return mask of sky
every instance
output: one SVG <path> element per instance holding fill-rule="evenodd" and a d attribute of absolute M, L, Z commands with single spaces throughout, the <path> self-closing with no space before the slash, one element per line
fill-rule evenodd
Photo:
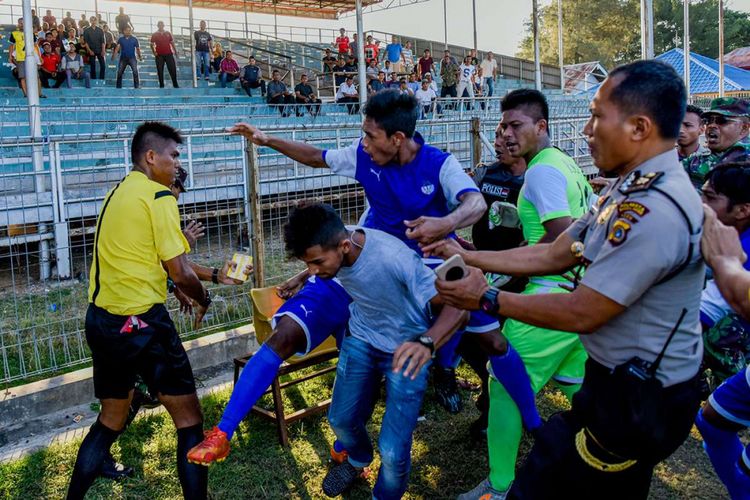
<path fill-rule="evenodd" d="M 531 0 L 476 0 L 478 48 L 482 50 L 492 50 L 499 54 L 514 55 L 524 35 L 524 21 L 531 17 Z M 419 4 L 366 14 L 364 18 L 364 30 L 376 30 L 410 35 L 415 37 L 443 41 L 444 37 L 443 10 L 443 0 L 430 0 Z M 452 45 L 473 46 L 472 0 L 447 0 L 448 40 Z M 131 15 L 163 16 L 166 22 L 168 14 L 167 6 L 134 4 L 102 0 L 98 2 L 100 10 L 115 12 L 122 4 Z M 355 27 L 354 16 L 335 21 L 328 21 L 278 16 L 278 25 L 286 25 L 328 28 L 344 27 L 351 32 Z M 42 12 L 47 7 L 58 10 L 75 4 L 77 9 L 93 12 L 94 0 L 33 0 Z M 196 10 L 196 19 L 206 17 L 213 20 L 222 20 L 243 23 L 244 14 L 216 11 Z M 727 7 L 750 13 L 750 0 L 726 0 Z M 20 6 L 20 0 L 0 0 L 0 16 L 5 20 L 10 15 L 9 4 Z M 249 22 L 273 24 L 273 15 L 251 14 Z M 174 7 L 172 16 L 187 18 L 187 9 Z M 550 0 L 540 0 L 540 5 L 550 4 Z M 14 13 L 18 11 L 19 7 L 14 7 Z"/>

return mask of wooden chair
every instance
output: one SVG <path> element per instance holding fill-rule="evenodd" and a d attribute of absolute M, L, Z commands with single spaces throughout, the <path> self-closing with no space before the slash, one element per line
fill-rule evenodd
<path fill-rule="evenodd" d="M 273 397 L 274 411 L 270 411 L 256 406 L 252 408 L 253 413 L 276 422 L 279 436 L 280 443 L 284 446 L 288 446 L 288 424 L 292 423 L 305 417 L 326 411 L 331 402 L 330 398 L 294 412 L 285 416 L 281 390 L 336 370 L 336 365 L 322 368 L 311 373 L 282 383 L 279 377 L 337 358 L 338 352 L 335 340 L 332 336 L 311 352 L 303 356 L 293 356 L 284 362 L 279 369 L 278 375 L 273 381 L 270 391 Z M 272 335 L 271 319 L 284 302 L 277 294 L 275 287 L 251 289 L 251 295 L 253 306 L 253 320 L 257 340 L 260 345 Z M 234 359 L 234 383 L 238 380 L 240 371 L 255 353 L 249 353 L 248 355 Z"/>

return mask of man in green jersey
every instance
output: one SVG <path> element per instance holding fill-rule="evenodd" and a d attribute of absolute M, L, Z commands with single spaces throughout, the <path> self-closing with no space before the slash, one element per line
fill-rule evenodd
<path fill-rule="evenodd" d="M 549 134 L 549 112 L 545 97 L 538 90 L 520 89 L 508 94 L 502 101 L 503 116 L 500 124 L 508 151 L 514 157 L 524 159 L 528 166 L 524 182 L 517 202 L 524 238 L 530 245 L 552 242 L 575 220 L 587 212 L 592 191 L 584 175 L 572 158 L 562 151 L 552 146 Z M 524 362 L 535 393 L 553 379 L 569 399 L 578 389 L 583 379 L 586 354 L 578 336 L 567 332 L 546 330 L 508 318 L 503 327 L 503 332 Z M 513 481 L 518 448 L 522 433 L 522 423 L 518 408 L 500 383 L 492 376 L 490 382 L 490 406 L 489 425 L 487 434 L 490 470 L 489 477 L 473 490 L 458 497 L 462 500 L 481 499 L 485 500 L 502 499 Z M 523 294 L 568 293 L 559 285 L 567 282 L 561 275 L 531 278 Z"/>

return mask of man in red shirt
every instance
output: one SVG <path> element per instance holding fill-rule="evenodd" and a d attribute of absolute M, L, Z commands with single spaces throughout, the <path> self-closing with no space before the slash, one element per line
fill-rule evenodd
<path fill-rule="evenodd" d="M 57 24 L 56 17 L 52 14 L 51 10 L 46 10 L 46 14 L 43 18 L 43 22 L 48 24 L 51 27 L 55 26 L 56 28 Z"/>
<path fill-rule="evenodd" d="M 45 42 L 43 46 L 43 52 L 41 56 L 42 64 L 39 70 L 39 76 L 41 83 L 44 88 L 50 88 L 49 81 L 51 79 L 55 81 L 54 88 L 59 88 L 66 79 L 66 75 L 58 72 L 58 67 L 61 59 L 59 55 L 51 50 L 51 43 Z"/>
<path fill-rule="evenodd" d="M 240 77 L 240 69 L 236 60 L 233 59 L 233 55 L 231 51 L 227 50 L 224 57 L 221 62 L 220 67 L 220 79 L 222 88 L 226 88 L 227 82 L 231 82 Z"/>
<path fill-rule="evenodd" d="M 372 60 L 378 61 L 379 47 L 377 43 L 373 41 L 372 35 L 368 35 L 366 39 L 366 43 L 364 49 L 365 61 L 368 66 L 370 62 Z"/>
<path fill-rule="evenodd" d="M 157 26 L 158 30 L 152 34 L 151 41 L 151 47 L 155 57 L 156 66 L 160 88 L 164 88 L 164 65 L 166 64 L 174 88 L 179 88 L 176 76 L 176 65 L 175 58 L 177 51 L 171 33 L 164 30 L 164 25 L 163 21 L 158 21 Z"/>
<path fill-rule="evenodd" d="M 346 36 L 346 32 L 344 28 L 340 28 L 340 36 L 336 38 L 334 45 L 337 47 L 339 54 L 350 54 L 350 40 L 348 36 Z"/>

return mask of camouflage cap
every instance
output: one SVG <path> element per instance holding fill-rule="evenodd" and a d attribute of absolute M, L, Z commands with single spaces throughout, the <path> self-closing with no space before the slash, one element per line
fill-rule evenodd
<path fill-rule="evenodd" d="M 750 116 L 750 103 L 744 99 L 732 97 L 725 97 L 711 100 L 710 109 L 704 112 L 702 116 L 705 116 L 709 114 L 720 114 L 726 116 Z"/>

